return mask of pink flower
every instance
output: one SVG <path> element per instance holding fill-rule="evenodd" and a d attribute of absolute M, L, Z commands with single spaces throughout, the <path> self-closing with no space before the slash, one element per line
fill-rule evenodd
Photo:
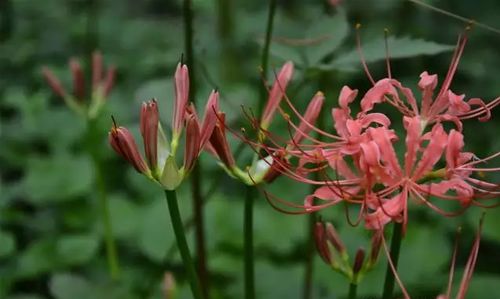
<path fill-rule="evenodd" d="M 205 110 L 205 115 L 202 123 L 200 124 L 195 108 L 187 105 L 189 80 L 188 68 L 180 63 L 177 68 L 175 79 L 176 92 L 174 102 L 173 121 L 171 126 L 172 138 L 169 142 L 159 120 L 158 102 L 154 99 L 142 105 L 140 117 L 140 127 L 147 164 L 139 152 L 133 137 L 127 129 L 113 125 L 109 135 L 109 142 L 115 151 L 133 165 L 135 169 L 161 185 L 166 189 L 171 190 L 176 189 L 193 168 L 198 157 L 215 128 L 216 119 L 215 112 L 218 107 L 218 92 L 214 91 L 210 94 Z M 176 154 L 182 131 L 185 127 L 185 141 L 183 165 L 179 168 L 176 162 Z"/>

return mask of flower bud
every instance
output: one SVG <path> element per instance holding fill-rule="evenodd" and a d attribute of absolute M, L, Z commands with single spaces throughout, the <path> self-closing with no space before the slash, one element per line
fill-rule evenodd
<path fill-rule="evenodd" d="M 193 114 L 190 114 L 186 122 L 186 135 L 185 139 L 186 145 L 185 144 L 184 163 L 184 169 L 187 174 L 193 167 L 196 161 L 200 152 L 200 130 L 198 122 Z"/>
<path fill-rule="evenodd" d="M 109 141 L 113 149 L 121 156 L 131 164 L 138 172 L 148 175 L 149 170 L 138 150 L 135 140 L 133 136 L 126 128 L 122 127 L 117 127 L 114 125 L 109 134 Z"/>
<path fill-rule="evenodd" d="M 210 142 L 218 157 L 225 166 L 226 168 L 231 169 L 235 167 L 235 161 L 228 144 L 225 133 L 225 113 L 219 113 L 218 117 L 217 122 L 210 138 Z"/>
<path fill-rule="evenodd" d="M 363 248 L 359 248 L 356 253 L 354 261 L 352 270 L 354 275 L 357 275 L 360 271 L 362 268 L 365 256 L 365 251 Z"/>
<path fill-rule="evenodd" d="M 53 73 L 49 68 L 45 67 L 42 68 L 42 73 L 45 79 L 55 94 L 63 98 L 67 97 L 66 96 L 66 92 L 62 86 L 61 82 L 59 80 Z"/>
<path fill-rule="evenodd" d="M 314 237 L 316 248 L 320 256 L 324 261 L 326 263 L 329 265 L 333 264 L 332 263 L 332 259 L 331 254 L 328 247 L 324 226 L 322 222 L 316 222 L 314 232 Z"/>
<path fill-rule="evenodd" d="M 326 223 L 326 236 L 327 238 L 331 243 L 340 255 L 343 256 L 347 255 L 346 248 L 334 227 L 331 223 Z"/>
<path fill-rule="evenodd" d="M 149 166 L 153 172 L 154 176 L 156 171 L 158 167 L 158 135 L 159 115 L 157 103 L 155 99 L 150 101 L 142 104 L 140 116 L 140 128 L 143 139 L 145 155 Z"/>
<path fill-rule="evenodd" d="M 73 82 L 73 93 L 77 100 L 83 100 L 85 96 L 85 85 L 83 72 L 80 63 L 75 59 L 71 59 L 69 63 L 70 69 L 72 74 Z"/>

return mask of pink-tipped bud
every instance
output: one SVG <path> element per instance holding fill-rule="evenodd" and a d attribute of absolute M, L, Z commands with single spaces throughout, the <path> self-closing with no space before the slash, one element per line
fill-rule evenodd
<path fill-rule="evenodd" d="M 313 127 L 313 125 L 319 116 L 322 107 L 325 99 L 323 92 L 318 91 L 312 99 L 309 104 L 304 115 L 303 119 L 299 125 L 299 126 L 293 137 L 294 143 L 299 143 L 310 132 Z"/>
<path fill-rule="evenodd" d="M 109 140 L 110 144 L 115 151 L 132 165 L 137 171 L 141 173 L 146 174 L 149 170 L 146 164 L 140 154 L 137 147 L 135 140 L 133 136 L 126 128 L 122 127 L 117 127 L 114 124 L 109 134 Z"/>
<path fill-rule="evenodd" d="M 362 268 L 365 256 L 365 251 L 363 248 L 359 248 L 356 253 L 354 261 L 352 270 L 355 275 L 359 273 Z"/>
<path fill-rule="evenodd" d="M 83 100 L 85 96 L 85 84 L 83 71 L 80 64 L 76 59 L 72 58 L 69 63 L 70 69 L 72 74 L 73 82 L 73 93 L 77 100 Z"/>
<path fill-rule="evenodd" d="M 327 238 L 337 251 L 337 252 L 341 254 L 345 254 L 346 252 L 346 248 L 336 230 L 332 224 L 330 223 L 326 223 L 326 234 Z"/>
<path fill-rule="evenodd" d="M 175 295 L 176 288 L 176 284 L 174 275 L 170 272 L 166 272 L 164 275 L 163 283 L 163 287 L 162 287 L 165 299 L 173 299 Z"/>
<path fill-rule="evenodd" d="M 157 101 L 154 99 L 150 101 L 142 104 L 140 118 L 140 126 L 141 134 L 143 138 L 145 155 L 149 166 L 154 172 L 157 168 L 158 160 L 158 135 L 159 115 Z"/>
<path fill-rule="evenodd" d="M 66 96 L 66 92 L 62 86 L 62 85 L 58 78 L 54 75 L 52 71 L 46 67 L 42 67 L 42 73 L 44 77 L 48 84 L 55 94 L 63 98 Z"/>
<path fill-rule="evenodd" d="M 197 120 L 194 114 L 190 114 L 187 119 L 186 124 L 186 135 L 185 139 L 186 141 L 184 157 L 184 168 L 187 173 L 194 167 L 195 162 L 196 162 L 201 150 L 200 147 L 200 128 Z"/>
<path fill-rule="evenodd" d="M 114 66 L 110 66 L 106 74 L 103 85 L 103 94 L 105 98 L 107 98 L 111 91 L 114 85 L 114 82 L 116 73 L 116 69 Z"/>
<path fill-rule="evenodd" d="M 212 91 L 210 95 L 206 106 L 205 111 L 203 122 L 201 128 L 200 144 L 200 148 L 203 148 L 210 138 L 217 122 L 217 116 L 216 114 L 219 110 L 219 93 L 216 91 Z"/>
<path fill-rule="evenodd" d="M 179 63 L 176 70 L 175 75 L 175 81 L 174 85 L 175 91 L 175 96 L 173 108 L 172 128 L 174 136 L 179 136 L 182 130 L 184 124 L 185 116 L 185 111 L 187 106 L 189 93 L 189 74 L 187 66 L 183 64 Z"/>
<path fill-rule="evenodd" d="M 235 165 L 235 161 L 233 156 L 231 152 L 226 138 L 225 129 L 225 114 L 221 112 L 217 117 L 217 122 L 213 131 L 210 137 L 210 143 L 218 157 L 221 161 L 228 169 L 232 169 Z"/>
<path fill-rule="evenodd" d="M 267 128 L 269 125 L 285 93 L 286 88 L 293 74 L 294 66 L 293 62 L 289 61 L 284 64 L 279 73 L 275 81 L 269 94 L 267 103 L 262 115 L 260 124 L 262 128 Z"/>
<path fill-rule="evenodd" d="M 92 90 L 94 90 L 98 89 L 102 79 L 103 67 L 103 60 L 102 55 L 99 51 L 95 51 L 92 55 Z"/>
<path fill-rule="evenodd" d="M 314 232 L 314 237 L 316 248 L 320 256 L 323 260 L 323 261 L 329 265 L 333 264 L 332 263 L 332 257 L 330 251 L 328 247 L 326 235 L 325 228 L 322 222 L 316 222 Z"/>

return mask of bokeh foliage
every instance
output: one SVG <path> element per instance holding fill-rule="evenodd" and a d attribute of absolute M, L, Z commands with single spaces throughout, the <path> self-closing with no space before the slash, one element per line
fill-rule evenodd
<path fill-rule="evenodd" d="M 144 1 L 95 0 L 96 8 L 89 11 L 88 0 L 3 0 L 0 6 L 0 298 L 18 299 L 139 298 L 162 298 L 162 279 L 165 271 L 172 271 L 177 278 L 180 298 L 189 298 L 161 190 L 140 176 L 112 153 L 105 139 L 111 115 L 119 116 L 119 121 L 132 127 L 137 135 L 140 101 L 158 97 L 163 121 L 168 124 L 172 99 L 171 74 L 183 51 L 181 1 L 152 0 Z M 337 104 L 336 96 L 343 84 L 365 91 L 370 87 L 355 52 L 354 23 L 361 22 L 365 56 L 376 79 L 385 76 L 383 30 L 388 27 L 392 36 L 389 40 L 394 75 L 414 88 L 419 74 L 425 70 L 445 76 L 454 42 L 465 25 L 407 2 L 394 0 L 378 1 L 346 0 L 339 9 L 331 9 L 319 1 L 280 1 L 272 47 L 271 69 L 276 69 L 285 60 L 294 60 L 298 69 L 288 95 L 301 110 L 317 89 L 325 91 L 328 109 Z M 203 101 L 211 88 L 218 87 L 232 126 L 249 126 L 239 106 L 256 107 L 261 81 L 258 68 L 266 18 L 266 1 L 199 1 L 194 1 L 196 55 L 198 64 L 199 102 Z M 112 283 L 107 276 L 102 230 L 91 162 L 86 150 L 86 125 L 53 96 L 41 77 L 41 67 L 48 64 L 69 87 L 70 79 L 66 62 L 69 57 L 89 58 L 89 44 L 97 45 L 104 55 L 106 62 L 116 64 L 118 71 L 116 86 L 98 122 L 96 134 L 101 137 L 100 154 L 104 159 L 105 178 L 109 194 L 113 224 L 123 271 L 121 281 Z M 460 244 L 459 266 L 464 264 L 481 210 L 472 210 L 465 216 L 447 219 L 414 206 L 410 216 L 410 227 L 402 249 L 401 276 L 415 296 L 434 296 L 445 288 L 456 226 L 462 225 L 465 236 Z M 262 298 L 297 298 L 301 295 L 307 224 L 306 216 L 289 216 L 275 212 L 262 197 L 256 205 L 255 222 L 257 297 Z M 206 204 L 208 248 L 214 298 L 242 298 L 242 212 L 241 186 L 223 175 L 209 157 L 203 157 L 204 192 L 216 182 L 220 186 Z M 473 29 L 453 87 L 457 92 L 489 100 L 500 94 L 498 77 L 493 74 L 500 66 L 500 36 L 484 30 Z M 478 265 L 470 290 L 470 298 L 493 298 L 491 292 L 500 282 L 500 211 L 488 211 Z M 483 156 L 500 148 L 498 136 L 499 118 L 484 124 L 471 121 L 466 124 L 467 147 Z M 496 26 L 500 4 L 493 0 L 479 2 L 434 0 L 430 3 Z M 317 298 L 341 298 L 346 295 L 347 282 L 315 258 L 314 292 Z M 351 251 L 367 243 L 369 237 L 362 227 L 353 228 L 345 224 L 343 208 L 332 208 L 322 213 L 323 218 L 334 222 Z M 375 296 L 380 294 L 385 267 L 382 260 L 377 270 L 369 274 L 359 287 L 361 296 Z M 269 190 L 280 196 L 300 200 L 309 188 L 280 178 Z M 191 214 L 188 184 L 180 190 L 181 208 L 186 220 Z M 277 117 L 272 129 L 287 135 L 285 126 Z M 95 28 L 97 35 L 88 32 Z"/>

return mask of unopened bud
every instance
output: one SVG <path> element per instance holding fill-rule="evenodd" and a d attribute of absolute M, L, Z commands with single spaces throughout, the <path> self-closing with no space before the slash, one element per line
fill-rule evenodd
<path fill-rule="evenodd" d="M 42 72 L 45 79 L 55 94 L 63 98 L 67 95 L 61 83 L 58 78 L 54 75 L 52 71 L 46 67 L 43 67 Z"/>
<path fill-rule="evenodd" d="M 330 253 L 327 242 L 325 228 L 322 222 L 316 222 L 314 232 L 314 237 L 316 248 L 320 256 L 327 264 L 331 265 L 332 263 L 331 253 Z"/>
<path fill-rule="evenodd" d="M 380 231 L 376 231 L 372 237 L 371 242 L 371 248 L 370 252 L 369 263 L 370 265 L 374 265 L 378 259 L 382 243 L 382 238 L 383 230 L 378 230 Z"/>
<path fill-rule="evenodd" d="M 165 299 L 173 299 L 175 295 L 176 287 L 176 285 L 175 278 L 171 272 L 166 272 L 164 275 L 163 284 L 162 289 L 164 296 Z"/>
<path fill-rule="evenodd" d="M 328 239 L 332 244 L 339 254 L 344 255 L 346 254 L 346 250 L 345 246 L 340 238 L 340 237 L 334 227 L 331 223 L 326 223 L 326 235 Z"/>
<path fill-rule="evenodd" d="M 70 69 L 72 74 L 73 82 L 73 93 L 75 97 L 79 100 L 83 100 L 85 96 L 85 87 L 84 76 L 80 63 L 74 58 L 69 61 Z"/>
<path fill-rule="evenodd" d="M 362 268 L 365 256 L 365 251 L 363 248 L 359 248 L 356 253 L 352 270 L 354 275 L 358 274 L 359 272 Z"/>

